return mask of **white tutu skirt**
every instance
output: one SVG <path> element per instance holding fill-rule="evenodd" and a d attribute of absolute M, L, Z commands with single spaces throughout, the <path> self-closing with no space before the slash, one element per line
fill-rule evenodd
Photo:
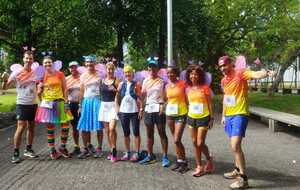
<path fill-rule="evenodd" d="M 98 120 L 102 122 L 111 122 L 113 120 L 118 120 L 118 118 L 115 107 L 115 102 L 101 102 L 101 104 L 99 112 Z"/>

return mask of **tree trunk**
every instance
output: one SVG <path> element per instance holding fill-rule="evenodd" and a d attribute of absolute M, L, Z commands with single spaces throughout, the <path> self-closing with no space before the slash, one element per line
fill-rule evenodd
<path fill-rule="evenodd" d="M 272 96 L 275 92 L 283 78 L 283 76 L 286 70 L 289 66 L 293 64 L 297 57 L 300 53 L 300 48 L 296 48 L 291 50 L 288 55 L 289 55 L 287 59 L 281 66 L 277 72 L 277 74 L 274 81 L 273 82 L 271 88 L 269 88 L 268 93 L 269 96 Z"/>

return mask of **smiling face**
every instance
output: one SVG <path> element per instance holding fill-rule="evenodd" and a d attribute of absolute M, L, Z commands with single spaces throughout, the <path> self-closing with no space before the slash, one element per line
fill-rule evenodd
<path fill-rule="evenodd" d="M 124 73 L 125 77 L 126 80 L 130 82 L 133 80 L 133 72 L 129 71 L 125 71 Z"/>
<path fill-rule="evenodd" d="M 197 85 L 199 83 L 200 77 L 196 70 L 192 70 L 189 76 L 190 82 L 191 80 L 192 85 Z"/>
<path fill-rule="evenodd" d="M 153 65 L 149 65 L 148 68 L 149 75 L 153 78 L 156 78 L 158 75 L 158 67 Z"/>
<path fill-rule="evenodd" d="M 47 72 L 52 72 L 53 71 L 53 67 L 51 66 L 53 66 L 53 62 L 51 58 L 44 58 L 43 62 L 43 66 L 44 66 Z"/>
<path fill-rule="evenodd" d="M 87 68 L 89 72 L 94 72 L 95 70 L 95 66 L 94 62 L 90 61 L 85 61 L 85 65 Z"/>
<path fill-rule="evenodd" d="M 106 70 L 107 74 L 110 78 L 114 77 L 115 69 L 114 65 L 113 65 L 109 63 L 109 64 L 106 65 Z"/>
<path fill-rule="evenodd" d="M 234 66 L 230 63 L 225 63 L 221 65 L 219 65 L 219 69 L 222 73 L 224 75 L 228 75 L 231 71 L 232 73 L 233 67 Z"/>
<path fill-rule="evenodd" d="M 32 65 L 33 61 L 33 54 L 25 53 L 23 57 L 23 60 L 24 66 L 29 66 L 30 67 Z"/>
<path fill-rule="evenodd" d="M 71 74 L 71 75 L 76 76 L 78 74 L 77 67 L 78 66 L 74 65 L 70 67 L 69 66 L 69 70 Z"/>
<path fill-rule="evenodd" d="M 177 79 L 177 74 L 175 70 L 176 69 L 170 68 L 168 68 L 167 71 L 168 78 L 171 82 L 175 82 Z"/>

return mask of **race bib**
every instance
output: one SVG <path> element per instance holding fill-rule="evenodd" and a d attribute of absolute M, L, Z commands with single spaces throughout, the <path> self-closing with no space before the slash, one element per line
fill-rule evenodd
<path fill-rule="evenodd" d="M 80 93 L 80 89 L 78 88 L 73 88 L 69 90 L 69 100 L 72 101 L 78 101 L 79 99 Z"/>
<path fill-rule="evenodd" d="M 136 105 L 136 100 L 131 97 L 130 95 L 126 95 L 122 100 L 120 107 L 120 112 L 127 113 L 133 113 L 138 112 L 137 103 Z"/>
<path fill-rule="evenodd" d="M 41 105 L 40 103 L 40 107 L 49 108 L 47 109 L 52 109 L 53 107 L 53 101 L 48 101 L 42 100 Z"/>
<path fill-rule="evenodd" d="M 102 103 L 103 107 L 103 111 L 105 112 L 109 112 L 110 110 L 110 105 L 105 103 Z"/>
<path fill-rule="evenodd" d="M 203 104 L 201 103 L 191 103 L 189 106 L 189 110 L 191 114 L 203 114 Z"/>
<path fill-rule="evenodd" d="M 167 104 L 166 109 L 166 115 L 177 115 L 178 113 L 178 104 Z"/>
<path fill-rule="evenodd" d="M 152 113 L 159 112 L 160 104 L 158 104 L 152 103 L 154 104 L 150 104 L 146 105 L 145 111 L 148 113 Z"/>
<path fill-rule="evenodd" d="M 232 95 L 225 95 L 224 98 L 224 102 L 226 106 L 231 107 L 236 106 L 236 97 Z"/>
<path fill-rule="evenodd" d="M 86 91 L 85 96 L 88 97 L 95 96 L 99 95 L 99 88 L 98 84 L 94 84 L 90 85 L 86 87 Z"/>
<path fill-rule="evenodd" d="M 20 86 L 22 87 L 18 87 L 20 88 L 18 89 L 21 96 L 25 97 L 32 96 L 34 95 L 34 91 L 32 86 Z"/>

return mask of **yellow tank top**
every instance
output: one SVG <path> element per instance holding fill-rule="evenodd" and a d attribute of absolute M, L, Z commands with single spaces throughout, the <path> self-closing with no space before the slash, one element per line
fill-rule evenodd
<path fill-rule="evenodd" d="M 44 100 L 51 101 L 59 99 L 64 99 L 62 85 L 62 79 L 64 78 L 64 74 L 61 72 L 57 72 L 52 76 L 45 74 L 44 81 L 44 87 L 42 95 L 42 99 Z"/>

